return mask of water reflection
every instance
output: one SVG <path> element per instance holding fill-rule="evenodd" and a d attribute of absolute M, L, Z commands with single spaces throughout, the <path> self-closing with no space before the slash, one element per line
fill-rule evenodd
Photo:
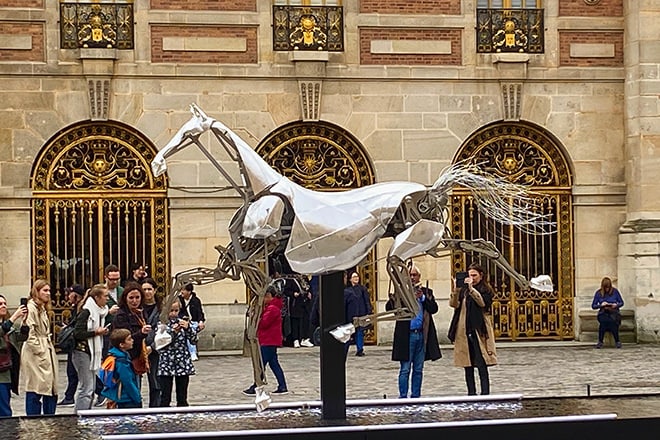
<path fill-rule="evenodd" d="M 619 418 L 660 417 L 660 395 L 639 397 L 528 399 L 518 401 L 503 401 L 448 403 L 370 407 L 348 407 L 346 420 L 323 421 L 320 408 L 301 408 L 273 409 L 260 413 L 251 411 L 184 413 L 170 413 L 155 415 L 107 416 L 79 418 L 72 416 L 59 416 L 36 418 L 15 418 L 2 420 L 3 438 L 50 440 L 59 440 L 63 438 L 74 438 L 86 440 L 98 440 L 102 435 L 119 434 L 173 432 L 227 431 L 349 425 L 371 425 L 518 418 L 617 413 Z"/>

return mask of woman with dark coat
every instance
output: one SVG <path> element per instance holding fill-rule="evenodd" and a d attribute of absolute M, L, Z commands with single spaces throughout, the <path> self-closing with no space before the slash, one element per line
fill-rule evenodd
<path fill-rule="evenodd" d="M 144 295 L 144 302 L 143 309 L 147 324 L 151 326 L 151 330 L 145 339 L 147 347 L 149 364 L 150 368 L 147 376 L 149 388 L 149 407 L 161 407 L 161 389 L 157 374 L 159 359 L 159 354 L 156 349 L 155 340 L 156 331 L 160 320 L 160 316 L 162 309 L 162 297 L 156 294 L 157 286 L 156 282 L 151 278 L 145 278 L 142 283 L 142 287 Z"/>
<path fill-rule="evenodd" d="M 346 323 L 352 323 L 355 317 L 368 315 L 372 313 L 372 308 L 367 290 L 365 286 L 359 284 L 360 278 L 358 273 L 354 271 L 350 273 L 349 281 L 350 285 L 344 289 L 344 299 Z M 364 328 L 357 327 L 355 333 L 356 356 L 364 356 Z M 347 355 L 350 341 L 345 344 L 345 353 Z"/>
<path fill-rule="evenodd" d="M 27 339 L 27 334 L 20 331 L 21 325 L 21 321 L 27 317 L 27 307 L 22 305 L 9 317 L 6 298 L 0 294 L 0 350 L 7 353 L 13 362 L 7 370 L 0 371 L 0 417 L 11 417 L 12 413 L 10 402 L 12 392 L 17 395 L 19 391 L 19 380 L 21 344 Z"/>
<path fill-rule="evenodd" d="M 128 282 L 124 288 L 123 293 L 119 299 L 119 310 L 114 318 L 112 326 L 113 330 L 122 328 L 130 330 L 133 341 L 133 347 L 128 352 L 132 361 L 136 374 L 141 378 L 142 375 L 149 371 L 148 357 L 150 350 L 146 345 L 146 337 L 151 331 L 151 325 L 148 324 L 143 310 L 144 304 L 144 294 L 142 288 L 139 284 L 132 282 Z"/>
<path fill-rule="evenodd" d="M 450 306 L 455 309 L 449 331 L 449 340 L 454 343 L 454 362 L 456 366 L 464 368 L 468 395 L 476 395 L 476 387 L 474 373 L 474 367 L 478 369 L 480 380 L 481 394 L 486 395 L 490 393 L 488 366 L 497 365 L 494 332 L 490 312 L 494 294 L 492 289 L 485 279 L 483 268 L 476 264 L 471 264 L 468 269 L 468 276 L 463 287 L 455 287 L 450 296 Z"/>
<path fill-rule="evenodd" d="M 410 375 L 412 370 L 411 398 L 421 397 L 424 361 L 429 360 L 434 361 L 442 357 L 432 315 L 438 312 L 438 306 L 433 295 L 433 290 L 422 286 L 420 281 L 421 273 L 417 267 L 413 266 L 410 270 L 411 279 L 416 292 L 416 297 L 420 307 L 418 314 L 412 320 L 397 320 L 395 326 L 392 354 L 392 361 L 399 361 L 401 365 L 398 378 L 399 392 L 399 398 L 406 398 L 408 395 Z M 386 310 L 395 309 L 394 301 L 391 297 L 385 305 Z"/>

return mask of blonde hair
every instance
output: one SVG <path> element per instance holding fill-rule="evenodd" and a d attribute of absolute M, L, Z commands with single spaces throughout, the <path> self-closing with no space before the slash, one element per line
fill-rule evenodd
<path fill-rule="evenodd" d="M 103 284 L 98 283 L 91 288 L 86 290 L 86 292 L 83 298 L 77 305 L 77 310 L 80 311 L 86 302 L 89 297 L 96 298 L 100 296 L 105 293 L 109 289 Z"/>
<path fill-rule="evenodd" d="M 37 279 L 34 283 L 31 289 L 30 294 L 31 299 L 36 303 L 38 307 L 42 307 L 38 299 L 38 295 L 41 289 L 42 289 L 46 286 L 50 286 L 50 284 L 47 280 L 43 279 Z M 46 310 L 50 311 L 52 307 L 51 301 L 49 301 L 43 306 Z"/>

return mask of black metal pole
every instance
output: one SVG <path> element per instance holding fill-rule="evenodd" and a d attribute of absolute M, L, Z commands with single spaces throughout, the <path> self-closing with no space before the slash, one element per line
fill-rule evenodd
<path fill-rule="evenodd" d="M 320 389 L 322 404 L 322 419 L 346 419 L 346 378 L 344 345 L 336 340 L 328 331 L 345 323 L 345 312 L 343 295 L 344 285 L 344 279 L 343 272 L 336 272 L 320 276 L 320 296 L 319 300 L 321 337 L 320 356 Z"/>

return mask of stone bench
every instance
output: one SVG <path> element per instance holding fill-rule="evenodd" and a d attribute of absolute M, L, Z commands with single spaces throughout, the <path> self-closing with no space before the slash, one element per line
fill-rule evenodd
<path fill-rule="evenodd" d="M 598 337 L 598 332 L 599 324 L 597 320 L 597 310 L 581 310 L 578 315 L 580 322 L 580 340 L 588 342 L 596 342 Z M 622 308 L 621 313 L 622 320 L 619 330 L 620 340 L 625 343 L 636 343 L 637 339 L 636 334 L 635 315 L 633 310 Z M 603 341 L 605 346 L 614 346 L 614 341 L 611 333 L 607 332 Z"/>

